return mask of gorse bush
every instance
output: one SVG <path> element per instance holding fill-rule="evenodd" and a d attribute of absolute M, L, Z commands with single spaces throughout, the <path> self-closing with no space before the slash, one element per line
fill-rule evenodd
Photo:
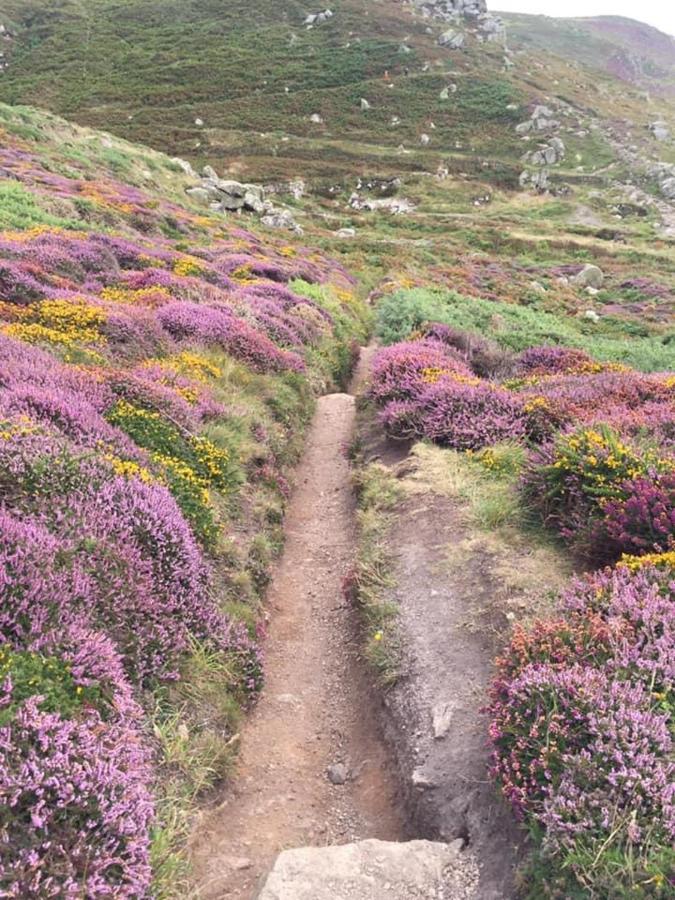
<path fill-rule="evenodd" d="M 653 448 L 625 440 L 612 428 L 603 425 L 564 433 L 532 454 L 523 476 L 523 492 L 528 503 L 539 510 L 545 522 L 556 529 L 579 553 L 603 561 L 617 560 L 623 553 L 661 552 L 670 548 L 675 538 L 675 498 L 672 487 L 674 473 L 673 462 Z"/>

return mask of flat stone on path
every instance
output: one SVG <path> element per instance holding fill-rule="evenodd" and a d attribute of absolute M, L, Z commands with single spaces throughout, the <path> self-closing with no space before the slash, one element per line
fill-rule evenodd
<path fill-rule="evenodd" d="M 448 844 L 420 840 L 401 843 L 367 840 L 338 846 L 300 848 L 281 852 L 257 900 L 477 900 L 478 871 L 470 854 L 461 852 L 461 840 Z"/>

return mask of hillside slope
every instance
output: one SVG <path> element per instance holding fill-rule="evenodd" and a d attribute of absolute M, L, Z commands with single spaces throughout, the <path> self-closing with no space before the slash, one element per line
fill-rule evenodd
<path fill-rule="evenodd" d="M 542 92 L 577 102 L 606 120 L 627 117 L 646 126 L 644 103 L 638 94 L 626 96 L 611 79 L 598 86 L 595 60 L 615 55 L 627 41 L 619 28 L 591 25 L 533 17 L 510 17 L 517 54 L 505 57 L 503 35 L 477 44 L 475 36 L 486 37 L 466 20 L 459 32 L 470 26 L 464 46 L 458 52 L 438 44 L 449 23 L 428 13 L 439 12 L 443 4 L 338 0 L 331 19 L 308 28 L 303 22 L 315 10 L 307 3 L 174 2 L 169 0 L 142 3 L 95 0 L 85 5 L 71 0 L 44 3 L 27 0 L 8 0 L 1 15 L 12 39 L 5 41 L 6 63 L 0 81 L 0 100 L 33 104 L 167 151 L 216 164 L 235 163 L 256 177 L 315 172 L 346 169 L 359 158 L 346 142 L 391 147 L 414 144 L 434 125 L 434 145 L 446 153 L 468 142 L 477 151 L 504 160 L 516 160 L 520 149 L 507 125 L 518 122 L 516 107 L 538 100 Z M 651 38 L 644 68 L 673 75 L 673 54 Z M 439 100 L 440 91 L 457 81 L 463 89 Z M 582 65 L 572 74 L 568 66 L 573 58 Z M 368 100 L 370 110 L 361 109 L 361 98 Z"/>
<path fill-rule="evenodd" d="M 545 16 L 504 13 L 512 46 L 531 50 L 535 48 L 542 53 L 553 53 L 613 76 L 659 95 L 673 96 L 675 92 L 675 38 L 641 22 L 617 16 L 557 19 Z"/>

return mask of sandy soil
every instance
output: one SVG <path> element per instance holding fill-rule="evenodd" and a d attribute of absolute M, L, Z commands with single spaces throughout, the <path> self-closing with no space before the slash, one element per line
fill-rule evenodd
<path fill-rule="evenodd" d="M 266 645 L 266 690 L 243 730 L 239 770 L 218 807 L 204 813 L 195 830 L 190 846 L 201 898 L 249 900 L 257 895 L 260 884 L 281 848 L 339 843 L 368 838 L 395 840 L 403 837 L 403 824 L 387 754 L 378 732 L 374 707 L 380 700 L 372 693 L 359 656 L 358 630 L 353 611 L 343 597 L 341 586 L 355 556 L 354 503 L 344 450 L 354 434 L 355 399 L 349 394 L 334 394 L 320 398 L 286 520 L 286 548 L 274 572 L 268 599 L 270 625 Z M 327 776 L 328 767 L 343 763 L 350 774 L 345 784 L 333 784 Z M 367 352 L 359 369 L 367 366 Z"/>

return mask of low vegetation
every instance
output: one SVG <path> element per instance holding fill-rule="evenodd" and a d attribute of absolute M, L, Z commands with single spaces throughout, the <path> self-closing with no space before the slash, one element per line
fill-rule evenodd
<path fill-rule="evenodd" d="M 229 772 L 240 713 L 253 702 L 262 685 L 259 603 L 271 558 L 280 545 L 279 526 L 289 489 L 286 474 L 297 453 L 316 392 L 342 383 L 351 368 L 353 342 L 363 340 L 365 314 L 344 271 L 298 244 L 267 240 L 177 205 L 163 196 L 121 183 L 102 165 L 96 178 L 78 171 L 71 158 L 54 171 L 30 142 L 16 136 L 3 146 L 3 166 L 12 173 L 0 242 L 0 491 L 3 540 L 1 601 L 0 696 L 0 884 L 6 896 L 186 896 L 188 889 L 182 846 L 194 802 Z"/>
<path fill-rule="evenodd" d="M 526 896 L 666 897 L 672 892 L 673 676 L 672 592 L 675 567 L 675 459 L 673 455 L 673 380 L 670 374 L 645 374 L 616 363 L 599 362 L 583 350 L 553 344 L 529 346 L 521 352 L 452 326 L 456 306 L 476 302 L 420 291 L 386 299 L 380 310 L 380 331 L 391 338 L 414 327 L 412 337 L 380 350 L 374 359 L 370 395 L 390 436 L 401 439 L 427 439 L 465 454 L 496 472 L 505 466 L 516 480 L 520 520 L 550 528 L 588 569 L 600 568 L 565 589 L 555 616 L 518 626 L 499 664 L 490 699 L 493 774 L 518 817 L 528 825 L 538 850 L 524 879 Z M 499 517 L 489 516 L 490 527 L 499 527 L 504 504 L 501 496 Z M 504 443 L 521 451 L 503 454 Z"/>

